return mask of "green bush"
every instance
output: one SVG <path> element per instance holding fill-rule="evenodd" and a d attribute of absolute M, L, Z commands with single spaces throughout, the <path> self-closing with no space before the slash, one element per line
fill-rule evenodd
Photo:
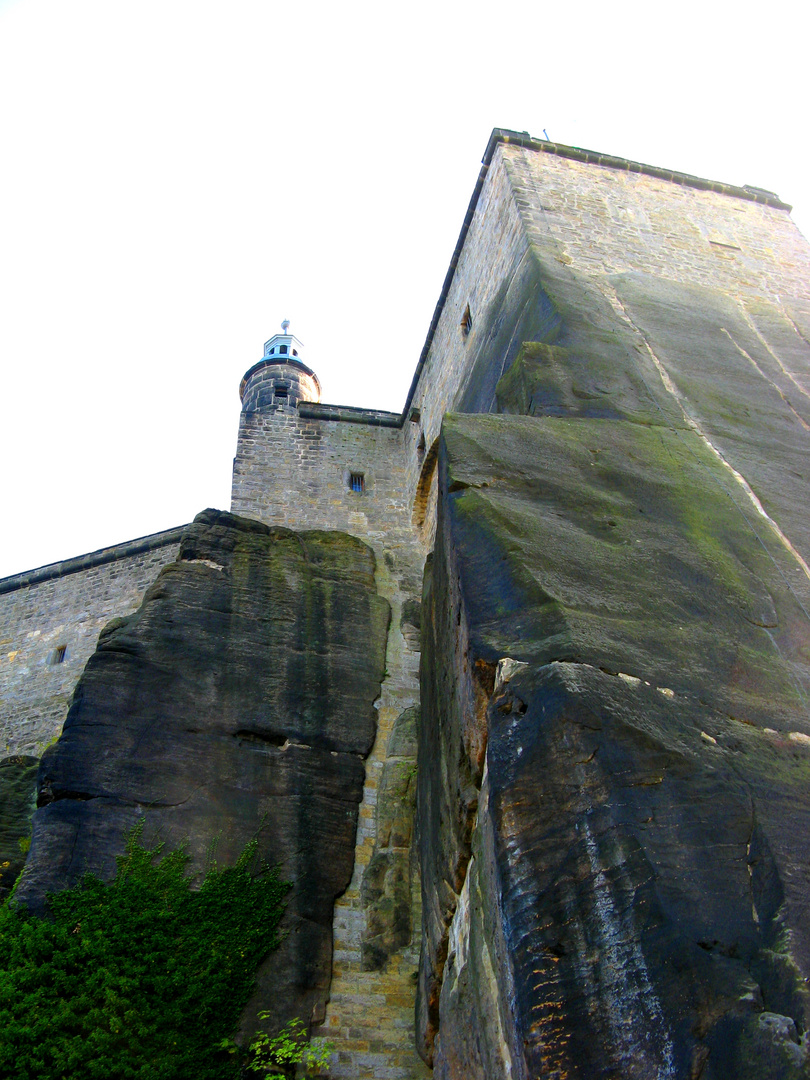
<path fill-rule="evenodd" d="M 315 1076 L 320 1074 L 327 1065 L 334 1048 L 330 1043 L 313 1044 L 308 1042 L 306 1026 L 300 1018 L 294 1018 L 275 1036 L 260 1032 L 250 1044 L 246 1065 L 247 1069 L 264 1074 L 264 1080 L 282 1080 L 291 1075 Z M 272 1015 L 268 1012 L 259 1012 L 258 1020 L 269 1020 Z"/>
<path fill-rule="evenodd" d="M 257 965 L 278 942 L 277 928 L 288 887 L 267 865 L 253 873 L 257 842 L 250 843 L 235 867 L 209 870 L 198 890 L 192 890 L 185 872 L 189 857 L 183 850 L 163 855 L 161 844 L 151 850 L 140 845 L 138 829 L 130 837 L 111 885 L 88 875 L 80 886 L 49 897 L 50 920 L 33 917 L 9 902 L 0 912 L 0 1073 L 4 1080 L 214 1080 L 239 1076 L 239 1059 L 219 1048 L 223 1040 L 232 1035 L 253 988 Z"/>

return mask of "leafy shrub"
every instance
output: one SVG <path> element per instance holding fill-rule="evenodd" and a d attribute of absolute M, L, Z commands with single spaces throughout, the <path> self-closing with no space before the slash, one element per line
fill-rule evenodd
<path fill-rule="evenodd" d="M 236 1029 L 241 1011 L 252 993 L 257 965 L 278 942 L 277 930 L 288 886 L 266 865 L 252 873 L 257 843 L 250 844 L 234 867 L 209 870 L 198 890 L 192 890 L 185 870 L 190 857 L 182 850 L 163 855 L 162 844 L 150 850 L 140 845 L 140 829 L 131 834 L 113 882 L 107 885 L 88 874 L 80 886 L 49 897 L 50 919 L 38 919 L 9 903 L 0 913 L 0 1075 L 6 1080 L 214 1080 L 239 1076 L 239 1060 L 219 1049 L 219 1044 Z"/>
<path fill-rule="evenodd" d="M 300 1018 L 295 1018 L 273 1038 L 266 1033 L 259 1033 L 250 1044 L 246 1069 L 264 1074 L 265 1080 L 285 1080 L 286 1076 L 299 1075 L 299 1067 L 303 1067 L 303 1076 L 318 1075 L 327 1064 L 334 1047 L 327 1042 L 316 1046 L 308 1043 L 306 1027 Z M 261 1011 L 258 1015 L 259 1020 L 270 1019 L 270 1013 Z"/>

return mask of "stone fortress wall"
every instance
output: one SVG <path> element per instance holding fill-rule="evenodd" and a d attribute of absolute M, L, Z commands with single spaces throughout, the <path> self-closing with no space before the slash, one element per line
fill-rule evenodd
<path fill-rule="evenodd" d="M 443 416 L 475 399 L 472 411 L 497 411 L 495 383 L 475 385 L 481 356 L 500 373 L 507 370 L 523 340 L 521 314 L 536 248 L 551 232 L 558 262 L 605 281 L 609 272 L 637 268 L 661 271 L 662 262 L 677 281 L 720 284 L 733 294 L 753 292 L 772 301 L 786 269 L 798 295 L 809 279 L 806 247 L 782 207 L 754 202 L 745 192 L 707 191 L 659 177 L 625 171 L 495 141 L 472 203 L 405 410 L 400 416 L 303 402 L 293 409 L 283 400 L 259 409 L 251 407 L 257 396 L 247 391 L 234 464 L 232 512 L 295 528 L 339 528 L 365 539 L 377 554 L 381 592 L 391 601 L 393 616 L 377 743 L 369 759 L 358 833 L 354 879 L 335 911 L 335 961 L 331 1002 L 321 1031 L 337 1046 L 340 1060 L 334 1077 L 413 1077 L 423 1075 L 411 1038 L 416 958 L 413 943 L 391 954 L 382 970 L 367 971 L 362 960 L 374 920 L 363 901 L 363 881 L 376 847 L 377 801 L 388 759 L 387 744 L 402 709 L 418 703 L 418 639 L 402 616 L 419 602 L 421 567 L 432 544 L 436 512 L 436 445 Z M 363 491 L 352 490 L 352 477 L 362 476 Z M 410 885 L 418 897 L 415 871 Z M 418 901 L 411 911 L 417 926 Z"/>
<path fill-rule="evenodd" d="M 762 299 L 785 309 L 801 334 L 808 314 L 796 300 L 810 301 L 808 247 L 775 195 L 713 183 L 505 133 L 494 133 L 409 398 L 402 415 L 313 402 L 315 383 L 302 363 L 285 366 L 260 363 L 248 372 L 234 468 L 231 510 L 294 528 L 336 528 L 358 536 L 405 565 L 416 566 L 431 547 L 431 481 L 435 464 L 435 443 L 444 414 L 461 406 L 479 351 L 501 346 L 492 306 L 502 303 L 531 256 L 532 244 L 554 245 L 559 263 L 585 272 L 611 297 L 611 274 L 661 272 L 674 281 L 725 291 L 728 295 Z M 56 731 L 37 726 L 39 691 L 31 691 L 30 717 L 24 720 L 22 685 L 58 645 L 68 645 L 63 665 L 50 665 L 50 682 L 64 702 L 97 638 L 96 622 L 130 611 L 150 579 L 167 560 L 168 540 L 145 539 L 1 581 L 3 740 L 7 748 L 31 747 Z M 284 405 L 267 398 L 267 385 L 287 375 L 290 395 Z M 350 489 L 352 473 L 363 475 L 363 492 Z M 514 352 L 515 341 L 507 341 L 502 367 Z M 75 622 L 75 642 L 61 641 Z M 135 555 L 135 545 L 155 544 Z M 494 393 L 485 408 L 497 410 Z"/>
<path fill-rule="evenodd" d="M 721 185 L 496 130 L 490 144 L 402 415 L 321 403 L 305 366 L 259 363 L 246 374 L 234 469 L 231 511 L 293 529 L 339 529 L 365 540 L 376 553 L 378 588 L 392 606 L 386 677 L 378 704 L 378 738 L 367 764 L 353 881 L 335 910 L 335 952 L 331 1002 L 322 1029 L 338 1047 L 334 1077 L 410 1078 L 427 1075 L 413 1048 L 413 1015 L 419 919 L 419 886 L 409 847 L 413 829 L 412 759 L 403 750 L 402 719 L 419 701 L 419 606 L 424 559 L 432 544 L 436 510 L 437 439 L 447 411 L 498 412 L 497 383 L 527 341 L 554 341 L 555 310 L 538 289 L 538 251 L 564 274 L 572 267 L 588 278 L 616 311 L 622 307 L 609 278 L 611 274 L 652 272 L 676 282 L 777 305 L 805 335 L 810 264 L 808 248 L 775 195 Z M 133 611 L 151 577 L 175 554 L 176 537 L 161 546 L 34 584 L 19 583 L 0 597 L 3 641 L 2 670 L 3 734 L 7 747 L 27 751 L 57 732 L 70 692 L 106 618 Z M 403 903 L 403 867 L 409 896 L 412 940 L 378 948 L 379 911 Z M 397 829 L 379 824 L 390 807 L 377 804 L 380 791 L 401 806 Z M 50 650 L 66 642 L 65 663 L 47 667 Z M 391 870 L 376 880 L 383 861 Z"/>
<path fill-rule="evenodd" d="M 233 473 L 232 511 L 297 528 L 337 528 L 365 538 L 377 550 L 399 546 L 425 552 L 431 548 L 430 482 L 435 464 L 434 448 L 444 413 L 462 407 L 477 358 L 484 349 L 502 372 L 522 342 L 513 337 L 501 342 L 494 307 L 503 306 L 538 244 L 553 245 L 555 260 L 590 276 L 614 303 L 610 276 L 623 273 L 656 273 L 677 282 L 789 307 L 799 331 L 806 315 L 783 297 L 810 301 L 810 256 L 807 245 L 776 196 L 581 152 L 567 157 L 568 148 L 513 137 L 493 140 L 460 240 L 406 407 L 401 415 L 303 401 L 296 407 L 278 403 L 254 407 L 268 376 L 263 370 L 246 388 Z M 494 392 L 485 401 L 474 411 L 498 411 Z M 352 473 L 365 477 L 362 494 L 349 487 Z M 501 346 L 503 357 L 491 356 Z"/>
<path fill-rule="evenodd" d="M 415 743 L 412 736 L 403 738 L 402 722 L 419 702 L 419 605 L 425 552 L 411 525 L 412 510 L 400 417 L 395 414 L 319 405 L 314 387 L 309 401 L 292 403 L 286 393 L 277 398 L 273 391 L 285 373 L 259 364 L 246 377 L 233 477 L 231 512 L 296 529 L 338 529 L 362 538 L 375 552 L 378 591 L 390 602 L 392 615 L 386 655 L 386 675 L 377 704 L 378 730 L 374 747 L 366 763 L 366 777 L 359 815 L 353 879 L 335 907 L 332 995 L 321 1031 L 337 1048 L 338 1060 L 329 1071 L 335 1078 L 369 1076 L 413 1078 L 428 1074 L 414 1049 L 412 1033 L 418 949 L 419 889 L 412 860 Z M 393 904 L 410 924 L 409 941 L 393 941 L 380 927 L 379 910 L 390 911 Z M 380 828 L 380 814 L 388 814 L 388 829 Z M 388 805 L 377 804 L 382 792 Z"/>
<path fill-rule="evenodd" d="M 499 150 L 494 165 L 487 171 L 471 222 L 463 231 L 463 242 L 436 314 L 428 345 L 402 415 L 303 401 L 297 408 L 276 402 L 257 409 L 258 393 L 265 392 L 268 375 L 264 368 L 245 384 L 233 476 L 231 511 L 295 528 L 337 528 L 361 537 L 379 552 L 397 547 L 393 537 L 422 559 L 432 545 L 431 530 L 419 527 L 432 519 L 429 496 L 435 461 L 435 444 L 444 414 L 453 409 L 468 377 L 475 348 L 490 335 L 491 327 L 473 315 L 469 328 L 462 325 L 466 309 L 479 314 L 489 309 L 527 258 L 529 243 Z M 350 488 L 351 473 L 364 475 L 364 491 L 358 494 Z"/>
<path fill-rule="evenodd" d="M 0 756 L 22 754 L 39 755 L 46 744 L 60 734 L 75 684 L 94 649 L 101 629 L 114 617 L 120 617 L 137 610 L 145 592 L 162 567 L 176 558 L 182 528 L 177 528 L 0 580 Z"/>
<path fill-rule="evenodd" d="M 598 277 L 625 272 L 661 274 L 672 280 L 738 295 L 745 292 L 776 303 L 781 295 L 810 298 L 808 276 L 810 257 L 807 243 L 788 215 L 789 207 L 768 192 L 760 196 L 768 202 L 754 201 L 755 189 L 716 184 L 654 170 L 655 176 L 632 170 L 632 163 L 609 165 L 611 159 L 573 158 L 508 144 L 500 148 L 501 161 L 529 238 L 551 235 L 559 247 L 559 260 Z"/>

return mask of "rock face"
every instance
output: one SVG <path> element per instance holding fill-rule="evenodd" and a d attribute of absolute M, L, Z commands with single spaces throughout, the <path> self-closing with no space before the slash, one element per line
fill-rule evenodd
<path fill-rule="evenodd" d="M 363 878 L 361 898 L 366 917 L 366 923 L 362 948 L 363 970 L 381 970 L 392 955 L 411 941 L 413 927 L 411 915 L 412 848 L 416 787 L 416 761 L 417 751 L 416 726 L 419 709 L 413 706 L 399 716 L 389 737 L 386 760 L 382 772 L 376 807 L 376 842 L 374 851 Z"/>
<path fill-rule="evenodd" d="M 0 760 L 0 902 L 6 899 L 23 867 L 26 858 L 24 850 L 31 832 L 31 820 L 35 805 L 36 789 L 36 778 L 39 759 L 28 755 L 15 755 Z"/>
<path fill-rule="evenodd" d="M 427 571 L 422 615 L 423 651 L 418 796 L 424 927 L 417 1023 L 421 1050 L 441 1079 L 516 1078 L 764 1080 L 808 1075 L 806 1048 L 810 962 L 810 720 L 808 716 L 808 569 L 686 417 L 664 423 L 542 415 L 530 416 L 446 416 L 439 451 L 440 499 L 436 549 Z M 503 387 L 504 398 L 523 406 L 538 396 L 538 366 L 558 359 L 536 350 L 523 365 L 529 388 Z M 790 475 L 771 502 L 789 502 Z M 785 461 L 792 454 L 790 429 L 779 444 Z M 728 431 L 742 423 L 723 413 Z"/>
<path fill-rule="evenodd" d="M 61 739 L 42 758 L 31 851 L 17 894 L 33 910 L 42 911 L 47 893 L 74 884 L 87 870 L 109 879 L 130 828 L 145 818 L 145 838 L 161 837 L 170 849 L 186 841 L 195 871 L 203 870 L 213 844 L 218 862 L 232 862 L 252 837 L 258 836 L 261 854 L 293 883 L 285 923 L 288 935 L 259 976 L 259 988 L 245 1023 L 261 1008 L 275 1009 L 280 1023 L 294 1016 L 320 1020 L 330 981 L 333 901 L 346 887 L 352 875 L 357 814 L 364 778 L 364 763 L 377 729 L 374 705 L 383 678 L 389 607 L 375 590 L 373 552 L 360 541 L 340 533 L 297 533 L 215 511 L 204 511 L 184 534 L 178 561 L 162 571 L 136 614 L 107 626 L 77 688 Z"/>

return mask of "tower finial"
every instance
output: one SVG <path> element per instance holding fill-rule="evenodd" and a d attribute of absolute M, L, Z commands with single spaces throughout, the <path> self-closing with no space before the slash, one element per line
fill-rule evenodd
<path fill-rule="evenodd" d="M 290 321 L 288 319 L 284 319 L 281 324 L 282 331 L 286 334 L 290 325 Z"/>

